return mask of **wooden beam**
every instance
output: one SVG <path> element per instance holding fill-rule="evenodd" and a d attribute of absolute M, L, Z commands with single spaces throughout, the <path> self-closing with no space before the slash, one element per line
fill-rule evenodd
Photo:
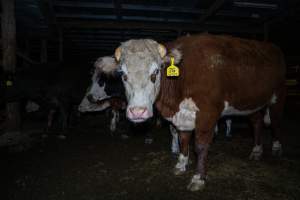
<path fill-rule="evenodd" d="M 225 1 L 226 0 L 216 0 L 209 8 L 202 17 L 198 20 L 198 24 L 200 24 L 204 23 L 207 19 L 215 14 L 223 5 Z"/>
<path fill-rule="evenodd" d="M 14 0 L 1 0 L 2 6 L 1 28 L 2 32 L 2 41 L 3 59 L 3 63 L 2 63 L 4 71 L 9 71 L 7 72 L 15 73 L 16 67 L 16 31 L 15 10 L 15 4 Z"/>
<path fill-rule="evenodd" d="M 186 23 L 166 23 L 140 22 L 127 22 L 121 21 L 123 22 L 113 21 L 97 21 L 75 20 L 70 20 L 66 21 L 62 21 L 57 24 L 66 29 L 76 28 L 89 29 L 95 28 L 104 29 L 124 29 L 128 30 L 133 29 L 139 29 L 162 30 L 166 30 L 175 31 L 179 30 L 188 31 L 194 31 L 198 32 L 209 31 L 225 33 L 263 33 L 262 28 L 258 27 L 250 27 L 245 24 L 232 24 L 232 26 L 213 25 L 209 25 L 205 24 L 200 26 L 198 24 L 192 23 L 184 24 Z"/>
<path fill-rule="evenodd" d="M 33 60 L 25 53 L 24 53 L 17 51 L 17 56 L 21 58 L 27 62 L 25 63 L 36 64 L 40 64 L 42 63 Z"/>
<path fill-rule="evenodd" d="M 21 118 L 19 105 L 20 105 L 17 99 L 17 90 L 15 89 L 14 76 L 16 69 L 16 31 L 15 8 L 15 0 L 1 0 L 2 13 L 1 20 L 2 41 L 3 63 L 3 69 L 6 74 L 6 81 L 5 79 L 6 85 L 5 93 L 6 101 L 6 130 L 5 130 L 7 134 L 13 134 L 20 131 L 21 126 Z"/>
<path fill-rule="evenodd" d="M 195 14 L 198 15 L 207 15 L 206 10 L 202 9 L 188 8 L 167 6 L 169 7 L 162 6 L 144 5 L 130 4 L 126 3 L 122 3 L 122 10 L 129 11 L 141 11 L 141 12 L 145 11 L 149 12 L 153 11 L 156 12 L 177 13 Z M 84 1 L 78 2 L 63 1 L 59 0 L 61 1 L 55 1 L 54 5 L 58 7 L 69 8 L 87 8 L 108 9 L 114 9 L 115 5 L 111 3 L 91 2 L 82 2 Z M 241 12 L 240 10 L 232 12 L 233 11 L 227 11 L 223 10 L 219 12 L 218 11 L 217 15 L 225 16 L 238 17 L 250 17 L 252 12 L 243 10 Z"/>

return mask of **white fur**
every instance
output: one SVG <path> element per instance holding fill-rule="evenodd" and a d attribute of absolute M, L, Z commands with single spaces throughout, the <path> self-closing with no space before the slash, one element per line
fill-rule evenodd
<path fill-rule="evenodd" d="M 159 69 L 158 65 L 156 64 L 158 63 L 153 62 L 150 67 L 149 71 L 149 75 L 152 75 L 150 74 L 154 73 L 155 70 Z"/>
<path fill-rule="evenodd" d="M 178 159 L 178 160 L 175 166 L 175 170 L 176 170 L 178 174 L 186 171 L 186 166 L 188 165 L 188 161 L 189 157 L 187 156 L 182 155 L 184 154 L 179 154 Z"/>
<path fill-rule="evenodd" d="M 271 120 L 269 112 L 269 108 L 267 108 L 264 116 L 264 122 L 266 125 L 270 125 L 271 124 Z"/>
<path fill-rule="evenodd" d="M 105 82 L 104 84 L 101 88 L 97 82 L 96 80 L 95 82 L 93 82 L 91 87 L 89 91 L 88 90 L 87 95 L 91 94 L 96 101 L 105 99 L 109 97 L 106 93 L 105 90 Z"/>
<path fill-rule="evenodd" d="M 250 155 L 250 159 L 259 160 L 263 153 L 263 146 L 261 145 L 255 145 L 252 150 L 251 154 Z"/>
<path fill-rule="evenodd" d="M 164 61 L 166 63 L 170 63 L 171 61 L 171 57 L 175 58 L 174 59 L 174 64 L 178 64 L 181 60 L 182 58 L 182 54 L 178 48 L 174 48 L 170 50 L 170 54 L 169 56 L 165 56 Z"/>
<path fill-rule="evenodd" d="M 149 66 L 148 73 L 145 80 L 142 80 L 137 77 L 132 77 L 135 75 L 133 74 L 128 74 L 128 70 L 126 65 L 124 63 L 121 67 L 122 71 L 129 76 L 127 81 L 123 80 L 124 85 L 128 102 L 127 110 L 133 107 L 142 107 L 147 108 L 147 109 L 150 114 L 150 118 L 153 114 L 153 104 L 158 93 L 160 88 L 160 80 L 161 75 L 160 70 L 157 75 L 156 80 L 153 84 L 150 79 L 150 75 L 157 69 L 159 69 L 157 63 L 154 62 Z M 137 81 L 143 81 L 143 84 L 141 84 Z"/>
<path fill-rule="evenodd" d="M 231 135 L 231 130 L 232 120 L 230 119 L 226 119 L 226 137 L 230 137 Z"/>
<path fill-rule="evenodd" d="M 272 151 L 276 151 L 281 150 L 282 146 L 280 142 L 278 141 L 274 141 L 272 145 Z"/>
<path fill-rule="evenodd" d="M 193 191 L 198 191 L 202 189 L 205 185 L 205 180 L 202 180 L 200 174 L 197 174 L 193 175 L 193 176 L 188 186 L 187 187 L 188 190 Z"/>
<path fill-rule="evenodd" d="M 29 112 L 34 112 L 39 110 L 40 106 L 36 103 L 32 101 L 28 101 L 26 105 L 26 112 L 31 113 Z"/>
<path fill-rule="evenodd" d="M 232 106 L 230 106 L 228 101 L 224 101 L 224 108 L 221 114 L 222 116 L 235 115 L 248 115 L 254 113 L 262 108 L 264 106 L 261 106 L 255 109 L 249 110 L 239 110 L 235 108 Z"/>
<path fill-rule="evenodd" d="M 172 117 L 172 123 L 176 126 L 178 130 L 185 131 L 190 131 L 196 128 L 195 127 L 196 112 L 200 110 L 199 109 L 191 98 L 186 98 L 180 103 L 179 107 L 179 111 Z"/>
<path fill-rule="evenodd" d="M 115 60 L 115 58 L 107 56 L 103 57 L 98 58 L 94 65 L 96 67 L 106 74 L 112 73 L 112 72 L 116 70 L 118 66 Z"/>
<path fill-rule="evenodd" d="M 121 69 L 123 72 L 123 73 L 127 75 L 128 73 L 128 72 L 127 68 L 125 64 L 124 63 L 121 67 Z"/>
<path fill-rule="evenodd" d="M 103 103 L 104 104 L 99 105 L 94 103 L 92 103 L 88 100 L 86 96 L 85 96 L 78 107 L 78 110 L 81 112 L 87 112 L 102 111 L 109 107 L 110 105 L 110 103 L 108 101 Z"/>
<path fill-rule="evenodd" d="M 112 110 L 113 117 L 112 117 L 110 125 L 110 131 L 113 132 L 116 130 L 116 125 L 119 120 L 119 112 L 114 110 Z"/>
<path fill-rule="evenodd" d="M 171 149 L 172 153 L 177 154 L 181 153 L 180 152 L 179 143 L 178 133 L 176 129 L 173 125 L 170 125 L 169 127 L 172 137 Z"/>
<path fill-rule="evenodd" d="M 270 101 L 271 104 L 275 104 L 277 102 L 277 98 L 276 94 L 273 94 Z"/>

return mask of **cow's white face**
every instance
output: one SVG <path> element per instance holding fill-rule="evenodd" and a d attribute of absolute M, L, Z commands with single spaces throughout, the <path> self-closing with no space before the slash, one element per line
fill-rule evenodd
<path fill-rule="evenodd" d="M 123 73 L 123 77 L 122 79 L 125 87 L 126 95 L 128 101 L 127 112 L 127 116 L 131 121 L 136 122 L 140 122 L 144 121 L 153 116 L 153 105 L 156 98 L 159 92 L 161 75 L 160 68 L 160 64 L 153 60 L 152 62 L 146 62 L 142 58 L 138 61 L 141 63 L 137 69 L 132 62 L 125 62 L 121 65 L 121 69 Z"/>
<path fill-rule="evenodd" d="M 140 40 L 130 40 L 124 43 L 116 50 L 115 55 L 117 61 L 119 61 L 119 68 L 123 74 L 122 79 L 125 87 L 125 91 L 128 103 L 127 110 L 126 114 L 128 119 L 134 122 L 142 122 L 153 116 L 153 105 L 156 98 L 159 92 L 160 87 L 161 71 L 161 67 L 163 59 L 166 53 L 166 48 L 152 40 L 146 39 Z"/>

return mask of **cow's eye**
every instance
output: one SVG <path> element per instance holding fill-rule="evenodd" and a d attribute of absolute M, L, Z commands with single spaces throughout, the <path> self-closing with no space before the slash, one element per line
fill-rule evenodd
<path fill-rule="evenodd" d="M 126 74 L 123 74 L 122 76 L 124 81 L 127 81 L 128 77 Z"/>
<path fill-rule="evenodd" d="M 159 73 L 159 71 L 157 68 L 150 76 L 150 78 L 151 82 L 155 83 L 157 74 Z"/>

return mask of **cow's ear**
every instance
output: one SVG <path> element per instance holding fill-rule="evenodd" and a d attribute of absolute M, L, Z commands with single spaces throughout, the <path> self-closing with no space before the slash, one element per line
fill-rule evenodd
<path fill-rule="evenodd" d="M 158 44 L 158 51 L 162 59 L 163 58 L 165 57 L 167 52 L 165 46 L 161 44 Z"/>
<path fill-rule="evenodd" d="M 180 63 L 182 58 L 182 54 L 180 50 L 178 49 L 180 48 L 175 48 L 171 49 L 167 56 L 165 56 L 163 60 L 165 64 L 166 63 L 170 63 L 171 61 L 171 57 L 175 58 L 174 59 L 174 64 L 176 64 Z"/>
<path fill-rule="evenodd" d="M 120 60 L 121 54 L 121 47 L 119 47 L 115 50 L 115 54 L 114 55 L 117 62 L 121 61 Z"/>
<path fill-rule="evenodd" d="M 108 57 L 109 56 L 105 57 L 102 57 L 98 58 L 96 62 L 94 64 L 95 68 L 99 69 L 102 72 L 106 74 L 111 74 L 118 69 L 118 65 L 113 57 Z"/>

